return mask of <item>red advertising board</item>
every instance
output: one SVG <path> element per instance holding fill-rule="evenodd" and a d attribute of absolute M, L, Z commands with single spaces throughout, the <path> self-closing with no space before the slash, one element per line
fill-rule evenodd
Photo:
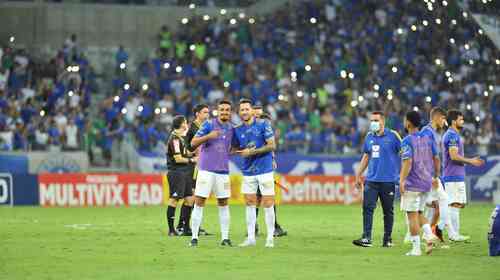
<path fill-rule="evenodd" d="M 283 175 L 280 181 L 282 185 L 286 186 L 290 190 L 287 192 L 281 192 L 281 203 L 286 204 L 349 204 L 361 202 L 361 192 L 355 188 L 355 176 L 324 176 L 320 175 L 300 176 L 291 176 Z"/>
<path fill-rule="evenodd" d="M 48 207 L 54 206 L 61 207 L 121 206 L 162 205 L 164 191 L 162 175 L 153 174 L 149 175 L 143 174 L 47 174 L 39 174 L 39 191 L 40 205 Z"/>

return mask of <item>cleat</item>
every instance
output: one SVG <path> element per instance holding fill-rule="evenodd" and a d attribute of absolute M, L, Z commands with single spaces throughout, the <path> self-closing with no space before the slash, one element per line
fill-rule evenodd
<path fill-rule="evenodd" d="M 439 239 L 438 237 L 433 234 L 429 236 L 424 236 L 423 238 L 425 242 L 425 253 L 427 254 L 431 254 L 434 247 L 434 245 Z"/>
<path fill-rule="evenodd" d="M 205 229 L 200 228 L 199 231 L 199 235 L 209 236 L 213 234 L 208 233 Z"/>
<path fill-rule="evenodd" d="M 230 240 L 228 239 L 224 239 L 223 241 L 222 239 L 221 246 L 225 246 L 232 247 L 232 244 Z"/>
<path fill-rule="evenodd" d="M 452 242 L 466 242 L 470 240 L 470 236 L 467 236 L 459 235 L 455 237 L 449 237 L 449 240 Z"/>
<path fill-rule="evenodd" d="M 388 239 L 383 241 L 383 243 L 382 247 L 384 247 L 389 248 L 394 246 L 394 245 L 391 238 Z"/>
<path fill-rule="evenodd" d="M 274 248 L 274 243 L 273 239 L 267 239 L 265 245 L 266 248 Z"/>
<path fill-rule="evenodd" d="M 419 250 L 412 250 L 404 255 L 408 256 L 421 256 L 421 251 Z"/>
<path fill-rule="evenodd" d="M 245 239 L 245 241 L 237 246 L 242 247 L 256 246 L 256 241 L 254 240 Z"/>
<path fill-rule="evenodd" d="M 185 236 L 192 236 L 192 232 L 191 229 L 187 229 L 180 234 L 180 235 Z"/>
<path fill-rule="evenodd" d="M 361 239 L 353 240 L 352 242 L 354 245 L 362 247 L 372 247 L 372 243 L 371 240 L 370 240 L 366 238 L 359 238 Z"/>
<path fill-rule="evenodd" d="M 169 231 L 168 236 L 172 236 L 170 237 L 176 236 L 180 236 L 180 234 L 176 231 Z"/>
<path fill-rule="evenodd" d="M 189 244 L 190 247 L 197 247 L 198 245 L 198 239 L 192 239 Z"/>
<path fill-rule="evenodd" d="M 274 233 L 274 237 L 280 237 L 285 236 L 287 235 L 287 231 L 283 230 L 279 225 L 277 228 L 276 226 Z"/>

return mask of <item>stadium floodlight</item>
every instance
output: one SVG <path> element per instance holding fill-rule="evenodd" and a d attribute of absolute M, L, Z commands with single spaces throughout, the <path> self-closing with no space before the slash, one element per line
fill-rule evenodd
<path fill-rule="evenodd" d="M 431 96 L 426 96 L 425 100 L 427 103 L 431 103 L 432 101 L 432 100 Z"/>
<path fill-rule="evenodd" d="M 467 51 L 468 50 L 470 49 L 470 45 L 469 44 L 465 44 L 464 47 Z"/>
<path fill-rule="evenodd" d="M 203 16 L 203 20 L 206 21 L 210 20 L 210 16 L 207 14 Z"/>
<path fill-rule="evenodd" d="M 494 90 L 494 86 L 493 85 L 489 85 L 488 88 L 491 92 L 492 91 Z"/>
<path fill-rule="evenodd" d="M 119 102 L 120 98 L 119 96 L 115 96 L 114 98 L 114 102 Z"/>
<path fill-rule="evenodd" d="M 476 122 L 480 122 L 481 120 L 480 116 L 476 116 L 475 118 Z"/>
<path fill-rule="evenodd" d="M 451 77 L 449 77 L 448 80 L 449 83 L 453 83 L 453 78 Z"/>
<path fill-rule="evenodd" d="M 186 24 L 190 21 L 189 20 L 188 18 L 182 18 L 181 23 L 185 25 Z"/>
<path fill-rule="evenodd" d="M 451 44 L 455 44 L 455 39 L 454 38 L 450 38 L 449 41 Z"/>
<path fill-rule="evenodd" d="M 414 106 L 413 108 L 413 112 L 414 111 L 418 112 L 419 111 L 419 107 L 418 106 Z"/>
<path fill-rule="evenodd" d="M 195 3 L 191 3 L 189 6 L 189 9 L 195 9 L 196 8 L 196 4 Z"/>
<path fill-rule="evenodd" d="M 456 19 L 452 19 L 451 23 L 453 24 L 451 25 L 457 25 L 457 20 Z"/>
<path fill-rule="evenodd" d="M 227 10 L 225 9 L 221 9 L 220 12 L 221 15 L 225 15 L 227 12 Z"/>
<path fill-rule="evenodd" d="M 182 72 L 183 69 L 182 66 L 177 66 L 176 69 L 177 74 L 178 73 Z"/>
<path fill-rule="evenodd" d="M 393 90 L 392 89 L 388 89 L 387 92 L 388 95 L 392 95 L 393 94 Z"/>
<path fill-rule="evenodd" d="M 240 14 L 239 12 L 239 17 L 240 19 L 244 19 L 246 17 L 245 13 L 241 12 Z"/>
<path fill-rule="evenodd" d="M 297 96 L 297 97 L 301 98 L 301 97 L 305 96 L 304 95 L 303 91 L 299 90 L 299 92 L 298 90 L 296 94 Z"/>
<path fill-rule="evenodd" d="M 10 36 L 9 41 L 10 43 L 14 43 L 15 39 L 15 37 L 14 36 Z"/>
<path fill-rule="evenodd" d="M 364 97 L 363 96 L 359 96 L 358 99 L 359 102 L 363 102 L 364 101 Z"/>
<path fill-rule="evenodd" d="M 350 104 L 351 106 L 352 107 L 356 107 L 358 105 L 358 101 L 354 100 L 353 101 L 352 100 Z"/>
<path fill-rule="evenodd" d="M 226 89 L 227 88 L 230 86 L 230 82 L 226 81 L 225 81 L 223 85 Z"/>
<path fill-rule="evenodd" d="M 436 18 L 435 22 L 437 22 L 435 23 L 439 25 L 443 22 L 442 21 L 440 18 Z"/>
<path fill-rule="evenodd" d="M 413 32 L 417 31 L 417 26 L 416 25 L 412 25 L 411 28 L 411 29 Z"/>
<path fill-rule="evenodd" d="M 218 116 L 218 111 L 217 110 L 213 110 L 212 113 L 213 116 L 216 117 Z"/>
<path fill-rule="evenodd" d="M 392 94 L 388 94 L 387 97 L 388 100 L 392 100 L 393 99 L 393 95 Z"/>
<path fill-rule="evenodd" d="M 466 18 L 468 17 L 468 13 L 464 11 L 462 14 L 463 17 Z"/>
<path fill-rule="evenodd" d="M 154 113 L 157 114 L 157 115 L 161 113 L 161 109 L 159 108 L 155 108 Z"/>
<path fill-rule="evenodd" d="M 278 97 L 278 100 L 283 101 L 284 99 L 284 97 L 281 93 Z"/>
<path fill-rule="evenodd" d="M 68 66 L 66 69 L 68 72 L 72 72 L 73 69 L 72 66 Z"/>
<path fill-rule="evenodd" d="M 230 24 L 233 25 L 234 25 L 238 22 L 237 21 L 235 18 L 231 18 L 230 20 Z"/>
<path fill-rule="evenodd" d="M 373 94 L 374 98 L 379 98 L 379 93 L 378 92 L 374 92 Z"/>
<path fill-rule="evenodd" d="M 73 66 L 72 69 L 73 72 L 79 72 L 79 66 Z"/>
<path fill-rule="evenodd" d="M 311 71 L 312 67 L 310 65 L 306 65 L 305 68 L 306 71 Z"/>
<path fill-rule="evenodd" d="M 130 89 L 130 85 L 128 83 L 124 84 L 124 88 L 123 86 L 124 90 L 129 90 Z"/>
<path fill-rule="evenodd" d="M 345 70 L 341 70 L 340 75 L 344 80 L 347 76 L 347 72 Z"/>
<path fill-rule="evenodd" d="M 469 59 L 469 63 L 470 65 L 474 65 L 474 60 L 473 59 Z"/>
<path fill-rule="evenodd" d="M 121 70 L 124 70 L 126 67 L 126 65 L 123 61 L 122 64 L 121 62 L 119 66 Z"/>
<path fill-rule="evenodd" d="M 191 44 L 189 48 L 191 51 L 195 51 L 196 47 L 196 45 L 195 44 Z"/>
<path fill-rule="evenodd" d="M 68 96 L 71 97 L 75 94 L 74 93 L 71 89 L 68 93 Z"/>
<path fill-rule="evenodd" d="M 250 18 L 249 21 L 250 24 L 254 24 L 255 23 L 255 19 L 254 18 Z"/>
<path fill-rule="evenodd" d="M 148 84 L 143 84 L 142 86 L 142 90 L 145 91 L 147 91 L 149 88 Z"/>
<path fill-rule="evenodd" d="M 435 64 L 439 66 L 440 65 L 442 64 L 441 60 L 438 58 L 436 59 L 435 60 Z"/>
<path fill-rule="evenodd" d="M 164 69 L 168 69 L 170 67 L 170 63 L 167 62 L 163 64 Z"/>
<path fill-rule="evenodd" d="M 397 73 L 398 69 L 396 66 L 393 66 L 391 70 L 392 70 L 393 73 Z"/>
<path fill-rule="evenodd" d="M 351 73 L 348 74 L 349 79 L 351 79 L 351 80 L 355 78 L 355 74 L 351 72 Z"/>
<path fill-rule="evenodd" d="M 471 104 L 467 104 L 466 106 L 467 110 L 472 110 L 472 108 Z"/>
<path fill-rule="evenodd" d="M 500 59 L 496 59 L 496 64 L 499 65 L 500 65 Z"/>
<path fill-rule="evenodd" d="M 442 4 L 445 8 L 448 4 L 448 2 L 444 0 L 443 2 L 442 0 Z"/>
<path fill-rule="evenodd" d="M 297 72 L 293 71 L 292 71 L 290 75 L 291 75 L 292 79 L 294 77 L 297 77 Z"/>
<path fill-rule="evenodd" d="M 45 111 L 43 110 L 40 111 L 40 115 L 41 117 L 45 116 Z"/>
<path fill-rule="evenodd" d="M 399 35 L 403 34 L 403 29 L 402 28 L 398 28 L 397 31 L 397 32 Z"/>
<path fill-rule="evenodd" d="M 484 94 L 485 97 L 488 97 L 489 96 L 489 92 L 485 90 L 483 94 Z"/>
<path fill-rule="evenodd" d="M 127 114 L 127 110 L 128 112 L 127 108 L 122 108 L 121 113 L 123 114 Z"/>
<path fill-rule="evenodd" d="M 161 109 L 161 113 L 166 114 L 167 113 L 167 109 L 168 108 L 164 107 L 162 108 Z"/>
<path fill-rule="evenodd" d="M 377 91 L 381 88 L 380 87 L 378 84 L 374 84 L 373 88 L 376 92 Z"/>
<path fill-rule="evenodd" d="M 139 111 L 137 112 L 142 112 L 144 108 L 143 105 L 139 105 L 137 109 Z"/>
<path fill-rule="evenodd" d="M 479 29 L 478 32 L 479 35 L 483 35 L 483 33 L 484 33 L 482 29 Z"/>
<path fill-rule="evenodd" d="M 315 17 L 311 17 L 310 19 L 310 23 L 314 24 L 317 23 L 317 19 Z"/>

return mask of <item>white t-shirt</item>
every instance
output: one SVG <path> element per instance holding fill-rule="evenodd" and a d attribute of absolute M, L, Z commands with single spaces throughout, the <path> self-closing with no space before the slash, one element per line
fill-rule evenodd
<path fill-rule="evenodd" d="M 491 133 L 489 133 L 484 135 L 480 135 L 477 137 L 477 141 L 479 145 L 478 150 L 479 155 L 482 156 L 487 156 L 488 154 L 488 146 L 492 138 L 492 137 Z"/>
<path fill-rule="evenodd" d="M 210 57 L 207 61 L 207 67 L 209 71 L 209 72 L 212 76 L 216 76 L 219 75 L 219 61 L 218 59 L 214 57 Z"/>
<path fill-rule="evenodd" d="M 10 147 L 14 147 L 12 146 L 13 142 L 13 132 L 11 131 L 4 131 L 0 132 L 0 138 L 2 138 L 6 144 L 7 145 Z"/>
<path fill-rule="evenodd" d="M 65 130 L 66 140 L 66 146 L 69 147 L 74 148 L 78 147 L 77 134 L 78 136 L 78 130 L 77 126 L 73 124 L 74 125 L 70 125 L 66 126 Z"/>
<path fill-rule="evenodd" d="M 38 144 L 42 145 L 46 145 L 48 143 L 48 139 L 49 137 L 47 132 L 43 132 L 37 129 L 35 132 L 35 139 Z"/>
<path fill-rule="evenodd" d="M 74 94 L 70 97 L 69 98 L 69 105 L 71 108 L 75 108 L 79 106 L 80 100 L 80 95 L 76 94 Z"/>
<path fill-rule="evenodd" d="M 9 76 L 9 70 L 4 71 L 6 72 L 0 72 L 0 90 L 5 90 L 6 88 Z"/>
<path fill-rule="evenodd" d="M 54 118 L 55 121 L 57 126 L 60 130 L 64 130 L 64 128 L 67 124 L 68 122 L 67 117 L 61 114 L 57 114 Z"/>

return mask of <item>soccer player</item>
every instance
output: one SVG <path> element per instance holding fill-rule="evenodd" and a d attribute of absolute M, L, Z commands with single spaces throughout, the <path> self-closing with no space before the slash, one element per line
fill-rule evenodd
<path fill-rule="evenodd" d="M 269 115 L 264 113 L 263 110 L 262 106 L 258 105 L 254 105 L 252 109 L 253 109 L 253 114 L 255 118 L 265 120 L 270 122 L 272 120 L 271 119 Z M 274 205 L 275 221 L 275 229 L 274 236 L 276 237 L 280 237 L 285 236 L 287 235 L 287 231 L 282 228 L 279 224 L 277 220 L 277 216 L 276 205 Z M 262 197 L 262 195 L 260 189 L 258 189 L 257 192 L 256 216 L 258 219 L 259 209 L 261 205 Z M 273 168 L 276 169 L 276 164 L 274 151 L 273 153 Z M 258 230 L 257 223 L 255 229 L 256 235 L 258 234 Z"/>
<path fill-rule="evenodd" d="M 462 112 L 455 110 L 449 110 L 447 117 L 447 121 L 450 127 L 443 136 L 442 143 L 444 151 L 443 152 L 443 175 L 444 187 L 448 196 L 449 209 L 449 213 L 452 225 L 459 239 L 468 239 L 468 238 L 460 235 L 460 209 L 464 208 L 467 201 L 465 181 L 465 165 L 481 166 L 485 163 L 480 157 L 468 158 L 464 157 L 464 151 L 463 142 L 459 133 L 464 124 L 464 118 Z"/>
<path fill-rule="evenodd" d="M 230 216 L 228 201 L 231 191 L 230 187 L 229 166 L 229 157 L 234 130 L 233 126 L 230 122 L 231 114 L 231 102 L 223 100 L 218 103 L 217 110 L 218 117 L 205 121 L 200 128 L 190 143 L 194 149 L 201 145 L 200 153 L 198 163 L 198 172 L 195 191 L 195 205 L 192 214 L 192 238 L 190 246 L 198 246 L 198 239 L 199 229 L 202 222 L 204 205 L 206 200 L 213 191 L 218 201 L 222 246 L 232 246 L 229 236 Z"/>
<path fill-rule="evenodd" d="M 394 220 L 393 212 L 394 208 L 393 204 L 394 202 L 395 186 L 398 180 L 400 167 L 400 154 L 401 138 L 397 132 L 385 128 L 384 112 L 376 111 L 371 113 L 370 120 L 370 131 L 366 136 L 363 148 L 363 155 L 360 164 L 356 173 L 356 184 L 357 188 L 363 190 L 363 236 L 359 239 L 353 240 L 353 245 L 364 247 L 372 247 L 372 233 L 373 215 L 378 198 L 380 198 L 383 210 L 384 218 L 384 230 L 383 247 L 392 247 L 392 232 Z M 368 166 L 368 172 L 366 178 L 366 185 L 363 181 L 362 176 Z"/>
<path fill-rule="evenodd" d="M 489 255 L 492 256 L 500 256 L 500 205 L 497 205 L 495 209 L 493 211 L 491 215 L 491 218 L 489 228 L 490 229 L 488 234 L 489 250 Z"/>
<path fill-rule="evenodd" d="M 198 104 L 193 110 L 195 118 L 191 123 L 185 137 L 185 141 L 187 150 L 195 157 L 197 153 L 197 149 L 193 149 L 191 142 L 194 137 L 199 129 L 202 123 L 208 119 L 209 115 L 209 109 L 208 105 L 204 104 Z M 183 235 L 190 236 L 192 235 L 191 231 L 186 231 L 189 227 L 189 222 L 193 206 L 188 204 L 184 203 L 181 209 L 181 213 L 178 226 L 177 227 L 177 231 L 183 233 Z M 190 164 L 190 168 L 189 172 L 192 184 L 193 193 L 194 193 L 196 184 L 196 180 L 197 172 L 195 163 Z M 210 234 L 200 227 L 200 233 L 206 235 Z"/>
<path fill-rule="evenodd" d="M 191 208 L 193 203 L 192 190 L 192 186 L 190 174 L 190 165 L 195 163 L 195 159 L 189 156 L 184 140 L 184 136 L 188 128 L 185 117 L 179 115 L 174 117 L 173 122 L 173 130 L 167 142 L 167 164 L 168 170 L 167 179 L 169 184 L 170 196 L 167 212 L 167 218 L 169 230 L 169 236 L 176 236 L 180 234 L 174 228 L 175 211 L 179 200 L 184 198 L 184 204 Z M 187 225 L 189 225 L 189 220 L 187 220 Z"/>
<path fill-rule="evenodd" d="M 453 227 L 448 214 L 448 195 L 447 195 L 440 178 L 440 174 L 434 174 L 434 177 L 437 178 L 437 188 L 432 188 L 428 197 L 428 204 L 433 205 L 427 208 L 431 215 L 426 217 L 428 220 L 439 221 L 434 230 L 436 236 L 444 243 L 443 232 L 446 228 L 448 231 L 448 235 L 451 240 L 458 241 L 464 241 L 462 236 L 457 235 Z M 434 107 L 430 113 L 430 123 L 421 129 L 422 134 L 431 137 L 435 144 L 438 150 L 439 160 L 441 161 L 442 152 L 440 151 L 441 143 L 440 135 L 438 134 L 438 130 L 444 129 L 446 122 L 446 112 L 441 107 Z"/>
<path fill-rule="evenodd" d="M 237 153 L 243 157 L 243 164 L 242 171 L 243 175 L 242 192 L 245 198 L 246 205 L 247 239 L 240 246 L 244 247 L 256 245 L 255 233 L 256 217 L 257 189 L 260 189 L 262 196 L 262 203 L 264 208 L 267 231 L 267 236 L 265 247 L 270 248 L 274 247 L 275 216 L 273 207 L 275 194 L 274 187 L 273 160 L 272 152 L 275 150 L 274 134 L 273 130 L 268 121 L 254 118 L 251 101 L 247 99 L 241 99 L 239 105 L 239 115 L 243 122 L 240 126 L 235 127 L 235 137 L 233 145 L 237 149 Z"/>
<path fill-rule="evenodd" d="M 406 212 L 409 221 L 411 237 L 410 237 L 413 247 L 411 251 L 406 254 L 408 256 L 421 256 L 420 236 L 419 234 L 421 225 L 424 232 L 423 238 L 427 241 L 426 253 L 432 252 L 433 242 L 438 239 L 432 232 L 429 222 L 423 214 L 426 201 L 433 184 L 438 185 L 438 179 L 431 174 L 439 174 L 440 163 L 435 142 L 430 135 L 418 131 L 421 121 L 419 113 L 411 111 L 405 115 L 404 125 L 409 134 L 402 140 L 401 152 L 402 163 L 400 177 L 401 209 Z"/>

